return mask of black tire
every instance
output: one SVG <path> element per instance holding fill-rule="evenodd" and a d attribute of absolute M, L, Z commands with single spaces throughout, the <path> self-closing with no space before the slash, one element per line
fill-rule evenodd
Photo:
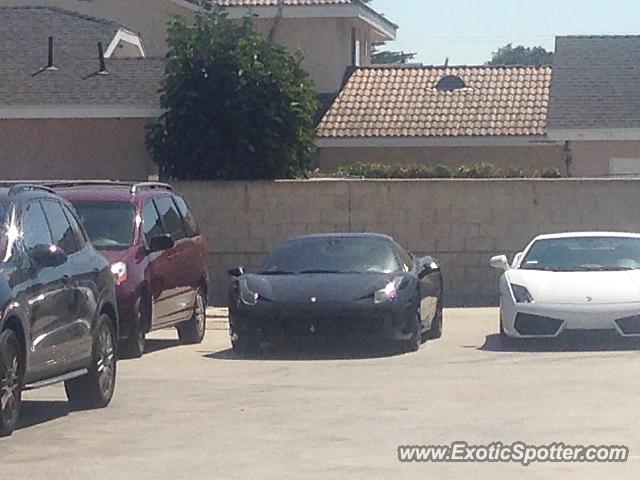
<path fill-rule="evenodd" d="M 401 341 L 403 351 L 408 352 L 418 352 L 422 344 L 422 323 L 420 318 L 420 314 L 418 311 L 411 326 L 412 335 L 410 339 Z"/>
<path fill-rule="evenodd" d="M 97 409 L 106 407 L 110 402 L 114 394 L 116 381 L 117 362 L 115 344 L 115 330 L 112 319 L 107 314 L 101 314 L 96 327 L 96 333 L 93 341 L 92 360 L 88 374 L 65 382 L 65 388 L 68 399 L 72 407 L 78 409 Z"/>
<path fill-rule="evenodd" d="M 443 308 L 441 299 L 439 299 L 438 302 L 436 315 L 433 321 L 432 325 L 430 329 L 426 334 L 427 340 L 434 340 L 442 338 L 443 328 Z"/>
<path fill-rule="evenodd" d="M 0 335 L 0 437 L 10 436 L 16 428 L 20 411 L 22 388 L 22 373 L 24 370 L 22 363 L 21 346 L 15 333 L 11 330 L 6 329 Z"/>
<path fill-rule="evenodd" d="M 239 333 L 235 332 L 231 328 L 230 333 L 232 347 L 235 352 L 244 355 L 249 355 L 258 352 L 260 344 L 256 336 L 251 334 L 247 332 L 243 333 Z"/>
<path fill-rule="evenodd" d="M 144 354 L 146 339 L 146 325 L 147 325 L 145 317 L 148 313 L 147 301 L 141 297 L 137 300 L 135 308 L 135 317 L 132 321 L 131 329 L 129 337 L 124 340 L 121 345 L 121 353 L 124 358 L 139 358 Z"/>
<path fill-rule="evenodd" d="M 194 310 L 191 318 L 186 322 L 184 322 L 177 326 L 178 336 L 181 342 L 185 344 L 201 344 L 204 338 L 206 330 L 206 304 L 205 295 L 201 288 L 197 290 L 194 305 Z"/>

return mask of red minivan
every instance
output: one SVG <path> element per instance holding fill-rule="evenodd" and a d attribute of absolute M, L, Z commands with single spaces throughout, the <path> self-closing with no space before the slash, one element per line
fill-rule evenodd
<path fill-rule="evenodd" d="M 192 344 L 202 342 L 205 332 L 208 283 L 207 250 L 204 236 L 200 232 L 197 224 L 185 201 L 167 184 L 150 182 L 134 183 L 89 181 L 51 184 L 58 194 L 71 202 L 76 209 L 95 248 L 109 260 L 116 282 L 117 299 L 121 323 L 121 349 L 127 357 L 140 357 L 144 351 L 146 334 L 151 331 L 176 326 L 181 342 Z"/>

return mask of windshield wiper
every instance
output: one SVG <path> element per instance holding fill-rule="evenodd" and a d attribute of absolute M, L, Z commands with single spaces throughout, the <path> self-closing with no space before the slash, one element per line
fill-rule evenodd
<path fill-rule="evenodd" d="M 295 275 L 295 272 L 286 271 L 280 270 L 276 270 L 272 271 L 269 271 L 261 272 L 260 275 L 267 276 L 287 275 Z"/>
<path fill-rule="evenodd" d="M 350 272 L 347 272 L 335 270 L 326 270 L 319 269 L 315 270 L 309 270 L 301 271 L 300 274 L 346 274 Z"/>

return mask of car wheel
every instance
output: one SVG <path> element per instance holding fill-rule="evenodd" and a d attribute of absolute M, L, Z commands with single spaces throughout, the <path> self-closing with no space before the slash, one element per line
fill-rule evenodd
<path fill-rule="evenodd" d="M 441 299 L 439 298 L 437 308 L 436 315 L 433 321 L 433 323 L 430 329 L 426 335 L 429 340 L 434 340 L 442 338 L 443 324 L 443 308 Z"/>
<path fill-rule="evenodd" d="M 4 330 L 0 336 L 0 437 L 10 436 L 16 427 L 19 415 L 21 401 L 22 387 L 22 382 L 21 373 L 23 370 L 21 363 L 21 349 L 20 344 L 15 334 L 12 330 Z"/>
<path fill-rule="evenodd" d="M 410 339 L 402 341 L 403 350 L 407 352 L 417 352 L 420 348 L 422 344 L 422 323 L 420 317 L 420 313 L 418 312 L 415 317 L 412 323 L 411 327 L 412 335 Z"/>
<path fill-rule="evenodd" d="M 122 342 L 122 355 L 126 358 L 139 358 L 144 354 L 146 338 L 145 327 L 146 324 L 145 317 L 148 313 L 146 299 L 145 301 L 141 296 L 136 303 L 135 312 L 135 318 L 132 323 L 131 330 L 129 337 Z"/>
<path fill-rule="evenodd" d="M 74 408 L 85 409 L 105 408 L 110 402 L 115 391 L 117 363 L 115 347 L 115 331 L 112 320 L 108 315 L 102 314 L 99 319 L 93 344 L 92 359 L 88 374 L 65 382 L 65 388 L 69 401 Z"/>
<path fill-rule="evenodd" d="M 205 296 L 202 290 L 198 289 L 195 300 L 194 311 L 190 320 L 181 324 L 177 327 L 179 339 L 182 343 L 189 344 L 198 344 L 202 342 L 204 338 L 206 329 L 206 307 Z"/>

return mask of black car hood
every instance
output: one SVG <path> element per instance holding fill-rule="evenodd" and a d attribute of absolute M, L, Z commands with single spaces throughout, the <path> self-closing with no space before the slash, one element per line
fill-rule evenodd
<path fill-rule="evenodd" d="M 308 303 L 313 296 L 319 303 L 326 302 L 351 302 L 372 295 L 376 290 L 384 288 L 397 274 L 310 274 L 306 275 L 249 275 L 245 276 L 249 288 L 269 300 L 276 302 Z"/>

